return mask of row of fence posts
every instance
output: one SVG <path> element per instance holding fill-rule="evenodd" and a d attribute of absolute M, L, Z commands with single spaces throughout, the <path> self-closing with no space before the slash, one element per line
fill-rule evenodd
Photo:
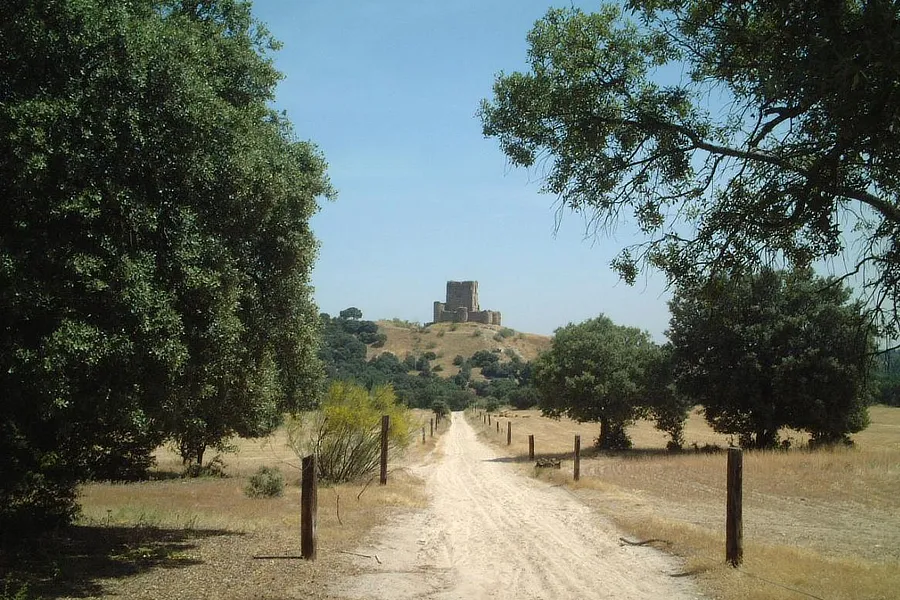
<path fill-rule="evenodd" d="M 739 566 L 743 560 L 742 500 L 742 451 L 738 448 L 729 448 L 727 455 L 726 497 L 726 561 L 735 567 Z M 573 480 L 580 481 L 581 435 L 574 435 L 574 449 Z M 528 447 L 529 461 L 535 461 L 535 442 L 533 434 L 528 434 Z M 511 421 L 507 420 L 507 445 L 511 445 L 512 434 Z M 491 426 L 491 414 L 483 411 L 482 416 L 484 425 Z M 497 433 L 501 432 L 499 420 L 495 420 Z"/>
<path fill-rule="evenodd" d="M 317 466 L 315 454 L 302 458 L 301 475 L 301 555 L 303 559 L 315 560 L 317 543 L 316 534 L 317 508 Z M 389 415 L 383 415 L 381 420 L 380 457 L 380 485 L 387 485 L 388 448 L 390 421 Z M 437 413 L 434 418 L 429 419 L 430 437 L 434 436 L 435 427 L 439 425 L 443 416 Z M 422 431 L 422 443 L 426 442 L 424 425 Z"/>

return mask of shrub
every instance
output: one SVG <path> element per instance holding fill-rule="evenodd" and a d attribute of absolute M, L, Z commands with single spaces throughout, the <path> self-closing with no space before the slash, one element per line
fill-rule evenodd
<path fill-rule="evenodd" d="M 246 495 L 252 498 L 270 498 L 282 496 L 284 489 L 284 482 L 282 474 L 277 468 L 262 466 L 249 478 L 248 484 L 245 488 Z"/>
<path fill-rule="evenodd" d="M 224 478 L 228 476 L 225 472 L 226 465 L 221 455 L 217 455 L 210 461 L 204 465 L 196 463 L 191 463 L 187 464 L 182 472 L 182 477 L 187 478 L 209 477 L 218 478 Z"/>
<path fill-rule="evenodd" d="M 461 355 L 456 355 L 453 360 L 453 365 L 458 366 L 460 366 L 465 362 L 465 358 Z"/>
<path fill-rule="evenodd" d="M 402 449 L 408 444 L 411 427 L 408 411 L 398 402 L 392 386 L 388 385 L 375 386 L 369 393 L 365 387 L 349 382 L 335 381 L 330 386 L 317 411 L 293 418 L 288 423 L 289 445 L 299 458 L 312 454 L 317 457 L 318 475 L 322 480 L 335 483 L 353 480 L 371 472 L 379 465 L 382 415 L 390 416 L 389 447 L 393 449 Z"/>
<path fill-rule="evenodd" d="M 458 330 L 459 326 L 457 323 L 452 323 L 449 328 L 449 331 L 454 332 Z"/>
<path fill-rule="evenodd" d="M 472 332 L 472 337 L 481 337 L 483 334 L 482 330 L 477 328 Z"/>
<path fill-rule="evenodd" d="M 516 335 L 516 331 L 510 328 L 504 327 L 499 330 L 498 334 L 502 338 L 507 338 L 512 337 Z"/>

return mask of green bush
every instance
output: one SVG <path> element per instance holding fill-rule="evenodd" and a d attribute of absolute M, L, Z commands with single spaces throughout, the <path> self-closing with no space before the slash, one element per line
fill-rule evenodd
<path fill-rule="evenodd" d="M 284 486 L 284 482 L 282 474 L 277 468 L 262 466 L 249 478 L 248 484 L 245 488 L 246 495 L 252 498 L 271 498 L 283 496 Z"/>
<path fill-rule="evenodd" d="M 351 382 L 335 381 L 330 386 L 317 411 L 292 418 L 288 424 L 289 445 L 299 458 L 312 454 L 316 455 L 318 474 L 321 480 L 336 483 L 349 481 L 366 475 L 376 469 L 380 461 L 381 425 L 382 415 L 390 416 L 389 445 L 394 451 L 402 449 L 409 443 L 411 429 L 410 412 L 398 401 L 392 385 L 377 385 L 369 392 L 365 387 Z"/>

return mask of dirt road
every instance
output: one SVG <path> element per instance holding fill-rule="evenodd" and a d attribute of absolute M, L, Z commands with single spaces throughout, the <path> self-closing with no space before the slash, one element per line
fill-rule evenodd
<path fill-rule="evenodd" d="M 619 544 L 619 532 L 608 522 L 593 513 L 563 489 L 518 474 L 477 437 L 461 413 L 454 413 L 451 428 L 442 436 L 434 461 L 418 469 L 417 474 L 425 479 L 431 498 L 430 507 L 376 530 L 373 545 L 359 550 L 360 554 L 377 555 L 379 562 L 361 558 L 362 574 L 345 583 L 341 590 L 330 590 L 346 598 L 381 600 L 428 599 L 433 600 L 470 599 L 560 599 L 577 598 L 656 599 L 677 600 L 700 597 L 689 578 L 671 577 L 682 569 L 674 559 L 653 549 Z"/>

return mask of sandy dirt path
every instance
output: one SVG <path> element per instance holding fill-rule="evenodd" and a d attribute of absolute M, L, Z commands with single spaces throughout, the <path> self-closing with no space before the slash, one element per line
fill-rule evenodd
<path fill-rule="evenodd" d="M 424 478 L 431 498 L 430 508 L 405 516 L 377 530 L 370 545 L 358 550 L 381 561 L 360 559 L 361 573 L 330 592 L 340 597 L 377 600 L 432 599 L 542 599 L 595 598 L 680 600 L 701 597 L 688 577 L 671 577 L 682 569 L 674 559 L 652 548 L 622 545 L 614 526 L 591 511 L 563 489 L 518 474 L 477 437 L 462 413 L 454 413 L 450 428 L 441 439 L 433 462 L 417 468 L 416 474 Z"/>

